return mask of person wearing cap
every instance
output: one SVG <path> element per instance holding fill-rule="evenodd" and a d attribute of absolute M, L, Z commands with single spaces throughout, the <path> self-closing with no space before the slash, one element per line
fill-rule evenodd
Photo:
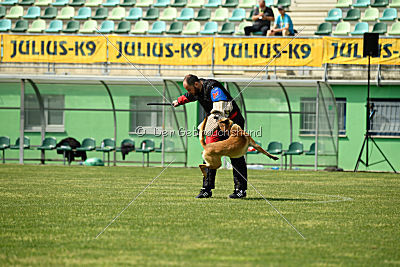
<path fill-rule="evenodd" d="M 295 32 L 294 33 L 293 23 L 289 15 L 286 14 L 283 6 L 278 6 L 278 10 L 280 14 L 276 20 L 274 27 L 272 29 L 268 31 L 267 36 L 294 36 Z"/>
<path fill-rule="evenodd" d="M 265 0 L 259 0 L 259 6 L 254 9 L 252 18 L 253 22 L 254 22 L 252 26 L 248 26 L 244 28 L 245 34 L 247 36 L 249 36 L 252 32 L 256 32 L 261 31 L 263 36 L 265 36 L 270 28 L 270 22 L 275 20 L 274 19 L 274 14 L 271 8 L 267 6 L 266 7 Z"/>

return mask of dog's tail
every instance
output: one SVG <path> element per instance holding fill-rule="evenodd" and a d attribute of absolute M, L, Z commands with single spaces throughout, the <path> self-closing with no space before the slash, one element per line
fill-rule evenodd
<path fill-rule="evenodd" d="M 259 152 L 264 154 L 270 158 L 275 160 L 279 159 L 279 158 L 273 155 L 266 151 L 260 146 L 249 136 L 249 140 L 250 140 L 249 144 L 254 147 L 258 152 L 259 150 Z"/>
<path fill-rule="evenodd" d="M 206 116 L 200 128 L 201 128 L 200 131 L 199 136 L 200 142 L 203 148 L 204 150 L 206 146 L 204 134 L 205 128 L 207 121 L 207 116 Z"/>

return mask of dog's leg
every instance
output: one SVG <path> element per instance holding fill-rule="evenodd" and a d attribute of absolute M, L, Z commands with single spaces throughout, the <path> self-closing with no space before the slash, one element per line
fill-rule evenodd
<path fill-rule="evenodd" d="M 264 154 L 270 158 L 274 160 L 278 160 L 279 158 L 273 155 L 266 151 L 260 146 L 249 136 L 248 137 L 250 142 L 249 142 L 251 146 L 252 146 L 258 151 Z"/>

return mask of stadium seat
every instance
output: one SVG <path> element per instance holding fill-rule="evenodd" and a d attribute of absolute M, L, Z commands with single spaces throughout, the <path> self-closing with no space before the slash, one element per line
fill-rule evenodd
<path fill-rule="evenodd" d="M 1 5 L 5 5 L 9 6 L 18 4 L 18 0 L 5 0 L 2 2 L 0 2 Z"/>
<path fill-rule="evenodd" d="M 128 139 L 123 139 L 125 140 L 121 141 L 120 147 L 117 147 L 116 150 L 117 152 L 121 152 L 121 147 L 125 146 L 123 145 L 128 145 L 128 144 L 133 146 L 134 148 L 135 146 L 135 141 L 131 138 L 126 138 Z"/>
<path fill-rule="evenodd" d="M 50 4 L 53 6 L 66 6 L 68 4 L 69 0 L 54 0 L 56 1 Z"/>
<path fill-rule="evenodd" d="M 125 16 L 125 8 L 121 7 L 116 7 L 112 9 L 111 14 L 108 18 L 108 19 L 113 20 L 122 20 Z"/>
<path fill-rule="evenodd" d="M 181 22 L 173 22 L 170 26 L 169 30 L 165 32 L 168 34 L 181 34 L 181 33 L 183 29 L 183 23 Z"/>
<path fill-rule="evenodd" d="M 32 33 L 41 33 L 45 30 L 46 26 L 46 24 L 45 20 L 39 19 L 34 21 L 33 22 L 31 26 L 27 31 L 27 32 Z"/>
<path fill-rule="evenodd" d="M 132 7 L 136 4 L 136 0 L 123 0 L 121 4 L 120 2 L 120 6 L 123 7 Z"/>
<path fill-rule="evenodd" d="M 172 7 L 185 7 L 187 4 L 187 0 L 174 0 L 174 3 L 171 4 Z"/>
<path fill-rule="evenodd" d="M 361 12 L 360 9 L 350 9 L 347 13 L 345 18 L 342 19 L 345 21 L 357 21 L 359 20 L 361 16 Z"/>
<path fill-rule="evenodd" d="M 78 31 L 80 27 L 80 23 L 77 21 L 68 21 L 65 28 L 62 32 L 65 33 L 74 33 L 78 32 Z"/>
<path fill-rule="evenodd" d="M 281 142 L 273 141 L 269 143 L 267 148 L 266 151 L 271 154 L 275 155 L 279 155 L 282 154 L 283 150 L 282 149 L 282 144 Z"/>
<path fill-rule="evenodd" d="M 218 23 L 216 22 L 210 21 L 212 22 L 207 22 L 204 26 L 204 27 L 202 31 L 200 31 L 200 34 L 205 35 L 213 35 L 217 33 L 218 29 Z"/>
<path fill-rule="evenodd" d="M 331 9 L 328 13 L 328 17 L 324 18 L 326 19 L 324 20 L 329 22 L 332 21 L 337 22 L 341 20 L 342 18 L 342 10 L 338 8 L 333 8 L 335 9 Z"/>
<path fill-rule="evenodd" d="M 57 144 L 56 139 L 55 137 L 46 137 L 42 142 L 41 146 L 40 146 L 36 149 L 41 150 L 53 150 L 55 149 Z"/>
<path fill-rule="evenodd" d="M 90 18 L 91 16 L 91 8 L 87 7 L 81 7 L 78 11 L 77 15 L 73 17 L 74 19 L 79 20 L 86 20 Z"/>
<path fill-rule="evenodd" d="M 249 14 L 249 15 L 246 19 L 246 21 L 254 21 L 252 19 L 254 11 L 254 9 L 252 9 Z"/>
<path fill-rule="evenodd" d="M 195 35 L 199 34 L 200 30 L 201 30 L 201 26 L 200 22 L 196 21 L 191 21 L 186 25 L 186 29 L 181 32 L 185 35 Z"/>
<path fill-rule="evenodd" d="M 319 24 L 319 25 L 316 32 L 313 34 L 318 35 L 330 35 L 332 32 L 332 24 L 328 22 L 326 22 Z"/>
<path fill-rule="evenodd" d="M 341 22 L 337 24 L 335 31 L 333 31 L 333 34 L 336 35 L 348 35 L 350 31 L 350 23 L 348 22 Z"/>
<path fill-rule="evenodd" d="M 21 18 L 28 19 L 36 19 L 40 17 L 40 7 L 34 6 L 30 7 L 29 8 L 27 11 L 26 15 L 25 15 Z"/>
<path fill-rule="evenodd" d="M 147 32 L 150 34 L 159 34 L 159 35 L 163 34 L 166 30 L 166 23 L 163 21 L 155 21 L 152 26 L 152 28 Z"/>
<path fill-rule="evenodd" d="M 364 33 L 369 31 L 369 26 L 367 22 L 360 22 L 355 25 L 354 31 L 351 32 L 352 35 L 363 35 Z"/>
<path fill-rule="evenodd" d="M 115 31 L 113 32 L 118 33 L 129 33 L 129 32 L 131 29 L 131 23 L 127 21 L 123 21 L 119 22 Z"/>
<path fill-rule="evenodd" d="M 114 21 L 110 21 L 104 20 L 106 21 L 103 21 L 100 27 L 99 32 L 103 33 L 104 34 L 108 34 L 113 32 L 114 31 L 114 27 L 115 27 Z"/>
<path fill-rule="evenodd" d="M 23 7 L 21 6 L 14 6 L 10 8 L 9 12 L 6 16 L 7 19 L 18 19 L 22 17 L 23 15 Z"/>
<path fill-rule="evenodd" d="M 73 7 L 69 6 L 67 7 L 63 7 L 60 12 L 56 19 L 67 20 L 72 19 L 74 17 L 74 13 L 75 11 Z"/>
<path fill-rule="evenodd" d="M 127 17 L 125 17 L 125 20 L 140 20 L 142 18 L 142 14 L 143 14 L 142 8 L 136 7 L 135 8 L 131 8 Z"/>
<path fill-rule="evenodd" d="M 252 26 L 252 23 L 247 21 L 245 21 L 241 22 L 238 26 L 238 28 L 235 32 L 235 35 L 245 35 L 244 28 L 248 26 Z"/>
<path fill-rule="evenodd" d="M 68 142 L 64 142 L 56 148 L 57 152 L 62 152 L 63 156 L 63 163 L 65 166 L 66 158 L 66 153 L 72 151 L 72 148 L 69 146 Z M 71 157 L 68 161 L 69 166 L 71 162 Z"/>
<path fill-rule="evenodd" d="M 50 21 L 49 27 L 44 31 L 47 33 L 58 33 L 62 31 L 63 26 L 63 22 L 60 20 L 54 20 Z"/>
<path fill-rule="evenodd" d="M 384 10 L 381 18 L 378 19 L 381 21 L 395 21 L 397 17 L 397 9 L 395 8 L 389 8 Z"/>
<path fill-rule="evenodd" d="M 137 0 L 136 5 L 134 6 L 139 7 L 149 7 L 153 4 L 153 0 Z"/>
<path fill-rule="evenodd" d="M 389 5 L 389 7 L 394 8 L 400 8 L 400 0 L 392 0 L 392 1 Z"/>
<path fill-rule="evenodd" d="M 362 7 L 366 8 L 367 7 L 371 4 L 370 1 L 371 0 L 356 0 L 356 1 L 353 5 L 353 7 L 358 7 L 356 8 Z"/>
<path fill-rule="evenodd" d="M 34 4 L 37 6 L 47 6 L 51 5 L 52 1 L 53 0 L 36 0 L 36 2 Z"/>
<path fill-rule="evenodd" d="M 170 4 L 170 0 L 157 0 L 156 3 L 153 4 L 153 7 L 168 7 Z"/>
<path fill-rule="evenodd" d="M 19 150 L 20 148 L 20 139 L 19 136 L 16 140 L 15 144 L 10 146 L 10 149 L 15 150 Z M 23 148 L 26 149 L 30 149 L 30 138 L 26 136 L 24 136 L 24 141 Z"/>
<path fill-rule="evenodd" d="M 217 34 L 224 35 L 232 35 L 235 31 L 235 24 L 230 22 L 227 22 L 223 24 L 221 30 L 217 32 L 219 33 Z"/>
<path fill-rule="evenodd" d="M 144 17 L 141 19 L 148 20 L 154 20 L 158 19 L 159 15 L 159 12 L 157 8 L 149 8 L 146 13 L 145 17 Z"/>
<path fill-rule="evenodd" d="M 400 35 L 400 22 L 395 22 L 397 23 L 392 24 L 391 30 L 388 33 L 389 35 L 398 36 Z"/>
<path fill-rule="evenodd" d="M 68 4 L 71 6 L 83 6 L 85 4 L 85 0 L 73 0 Z"/>
<path fill-rule="evenodd" d="M 255 147 L 249 146 L 247 151 L 246 154 L 257 154 L 260 152 L 254 148 Z M 254 142 L 260 146 L 262 146 L 261 142 L 257 141 Z"/>
<path fill-rule="evenodd" d="M 203 8 L 198 11 L 198 14 L 196 18 L 194 19 L 197 21 L 206 21 L 210 19 L 211 15 L 211 11 L 208 9 Z"/>
<path fill-rule="evenodd" d="M 0 6 L 0 18 L 3 18 L 6 14 L 6 7 L 2 6 Z"/>
<path fill-rule="evenodd" d="M 234 8 L 238 6 L 239 2 L 238 0 L 225 0 L 225 3 L 221 6 L 223 7 L 230 8 Z"/>
<path fill-rule="evenodd" d="M 189 21 L 193 19 L 194 17 L 194 12 L 193 8 L 186 8 L 182 9 L 180 16 L 176 19 L 179 21 Z"/>
<path fill-rule="evenodd" d="M 118 6 L 120 1 L 118 0 L 106 0 L 106 2 L 102 4 L 102 6 L 107 7 L 114 7 Z"/>
<path fill-rule="evenodd" d="M 255 1 L 251 0 L 242 0 L 241 4 L 240 2 L 238 6 L 240 8 L 253 8 L 255 5 Z"/>
<path fill-rule="evenodd" d="M 367 8 L 362 18 L 361 17 L 361 21 L 376 21 L 378 19 L 379 15 L 379 10 L 376 8 Z"/>
<path fill-rule="evenodd" d="M 94 138 L 85 138 L 82 142 L 81 146 L 75 149 L 78 151 L 86 151 L 84 152 L 92 151 L 96 149 L 96 143 Z"/>
<path fill-rule="evenodd" d="M 18 2 L 18 5 L 27 6 L 33 5 L 34 4 L 34 0 L 20 0 L 22 1 Z"/>
<path fill-rule="evenodd" d="M 287 167 L 287 156 L 294 155 L 299 155 L 303 154 L 303 144 L 299 142 L 293 142 L 289 145 L 289 149 L 288 150 L 283 152 L 283 156 L 285 157 L 285 170 Z"/>
<path fill-rule="evenodd" d="M 110 152 L 114 151 L 115 149 L 115 142 L 113 139 L 107 138 L 102 141 L 101 146 L 100 148 L 96 148 L 96 151 L 104 153 L 103 154 L 103 161 L 105 161 L 105 155 L 107 152 L 108 158 L 108 166 L 110 166 Z"/>
<path fill-rule="evenodd" d="M 370 5 L 373 7 L 387 7 L 389 4 L 389 0 L 375 0 L 373 4 Z"/>
<path fill-rule="evenodd" d="M 144 34 L 148 31 L 149 27 L 149 23 L 146 21 L 139 21 L 135 23 L 134 27 L 131 32 L 131 33 L 136 34 Z"/>
<path fill-rule="evenodd" d="M 337 8 L 348 8 L 352 6 L 352 0 L 338 0 L 337 4 L 336 5 Z"/>
<path fill-rule="evenodd" d="M 147 168 L 149 165 L 149 153 L 154 151 L 155 149 L 155 145 L 153 140 L 152 140 L 146 139 L 148 140 L 143 140 L 141 143 L 140 148 L 137 148 L 136 151 L 137 152 L 143 153 L 142 166 L 144 166 L 144 155 L 147 154 Z"/>
<path fill-rule="evenodd" d="M 205 2 L 205 0 L 191 0 L 190 3 L 187 4 L 187 7 L 195 7 L 200 8 L 204 6 Z"/>
<path fill-rule="evenodd" d="M 377 33 L 381 35 L 383 35 L 387 33 L 387 24 L 384 22 L 378 22 L 380 23 L 376 23 L 373 27 L 372 33 Z"/>
<path fill-rule="evenodd" d="M 58 12 L 56 7 L 47 7 L 44 11 L 43 15 L 41 16 L 40 17 L 40 18 L 45 19 L 53 19 L 57 16 L 57 12 Z"/>
<path fill-rule="evenodd" d="M 96 29 L 97 27 L 97 21 L 92 20 L 88 20 L 87 22 L 86 20 L 82 27 L 79 31 L 81 33 L 93 33 L 97 31 Z"/>
<path fill-rule="evenodd" d="M 309 151 L 307 151 L 306 150 L 305 155 L 315 155 L 315 143 L 312 143 L 309 149 Z"/>
<path fill-rule="evenodd" d="M 165 8 L 163 12 L 159 18 L 159 20 L 166 21 L 170 21 L 174 20 L 177 16 L 177 12 L 176 8 L 171 7 L 169 8 Z"/>
<path fill-rule="evenodd" d="M 91 17 L 92 19 L 97 20 L 105 20 L 108 16 L 108 9 L 106 8 L 100 7 L 102 8 L 98 8 L 95 12 L 95 15 Z"/>
<path fill-rule="evenodd" d="M 19 20 L 15 23 L 15 27 L 11 29 L 11 32 L 26 32 L 28 28 L 28 21 L 26 20 Z"/>
<path fill-rule="evenodd" d="M 213 21 L 226 21 L 228 17 L 229 13 L 229 10 L 226 8 L 217 8 L 215 12 L 213 17 L 210 19 Z"/>
<path fill-rule="evenodd" d="M 290 7 L 291 3 L 291 0 L 278 0 L 275 6 L 277 7 L 280 6 L 286 7 L 284 8 Z"/>
<path fill-rule="evenodd" d="M 234 10 L 233 9 L 232 16 L 227 20 L 232 21 L 241 21 L 245 19 L 246 19 L 246 14 L 245 9 L 241 8 L 238 8 Z"/>
<path fill-rule="evenodd" d="M 216 8 L 220 6 L 221 6 L 222 2 L 221 4 L 221 0 L 208 0 L 208 1 L 205 5 L 204 3 L 204 7 L 211 8 Z"/>
<path fill-rule="evenodd" d="M 102 4 L 102 0 L 87 0 L 85 4 L 86 7 L 98 7 Z"/>
<path fill-rule="evenodd" d="M 2 150 L 2 162 L 5 163 L 5 150 L 10 147 L 10 138 L 6 136 L 1 136 L 0 139 L 0 150 Z"/>
<path fill-rule="evenodd" d="M 164 151 L 167 152 L 174 152 L 175 150 L 175 146 L 174 142 L 169 140 L 165 140 L 164 142 L 165 146 Z M 155 152 L 162 152 L 163 145 L 161 141 L 159 148 L 157 148 L 156 147 Z"/>

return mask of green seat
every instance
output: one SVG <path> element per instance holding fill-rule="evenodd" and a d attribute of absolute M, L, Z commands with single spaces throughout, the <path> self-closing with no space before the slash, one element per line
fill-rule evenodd
<path fill-rule="evenodd" d="M 316 32 L 315 31 L 315 35 L 330 35 L 332 32 L 332 24 L 328 22 L 326 22 L 319 24 L 319 25 Z"/>
<path fill-rule="evenodd" d="M 142 14 L 143 14 L 142 8 L 136 7 L 131 9 L 130 9 L 129 13 L 127 17 L 125 17 L 125 20 L 140 20 L 142 18 Z"/>
<path fill-rule="evenodd" d="M 165 8 L 162 14 L 159 18 L 160 20 L 165 21 L 171 21 L 177 18 L 177 9 L 173 7 Z"/>
<path fill-rule="evenodd" d="M 0 6 L 0 18 L 3 18 L 6 14 L 6 7 L 2 6 Z"/>
<path fill-rule="evenodd" d="M 28 21 L 24 20 L 18 20 L 15 25 L 15 27 L 10 30 L 13 32 L 26 32 L 28 28 Z"/>
<path fill-rule="evenodd" d="M 163 34 L 166 30 L 166 23 L 163 21 L 157 21 L 153 23 L 152 28 L 147 32 L 150 34 Z"/>
<path fill-rule="evenodd" d="M 328 17 L 325 18 L 325 21 L 334 21 L 336 22 L 341 20 L 342 18 L 342 10 L 338 8 L 333 8 L 335 9 L 331 9 L 328 13 Z"/>
<path fill-rule="evenodd" d="M 9 6 L 14 5 L 18 3 L 18 0 L 5 0 L 2 2 L 0 2 L 1 5 L 7 5 Z"/>
<path fill-rule="evenodd" d="M 68 21 L 65 28 L 62 32 L 65 33 L 74 33 L 78 32 L 78 31 L 80 27 L 80 23 L 77 21 Z"/>
<path fill-rule="evenodd" d="M 102 4 L 104 7 L 115 7 L 119 5 L 119 0 L 106 0 L 106 2 Z"/>
<path fill-rule="evenodd" d="M 173 22 L 170 26 L 169 30 L 165 32 L 168 34 L 181 34 L 181 33 L 183 29 L 183 23 L 181 22 Z"/>
<path fill-rule="evenodd" d="M 194 19 L 197 21 L 205 21 L 210 19 L 211 15 L 211 11 L 208 9 L 203 9 L 205 8 L 198 10 L 198 14 L 196 18 Z"/>
<path fill-rule="evenodd" d="M 244 21 L 240 23 L 236 32 L 235 31 L 235 35 L 245 35 L 244 28 L 248 26 L 252 26 L 252 23 L 247 21 Z"/>
<path fill-rule="evenodd" d="M 7 19 L 18 19 L 22 17 L 23 15 L 23 7 L 21 6 L 14 6 L 10 8 L 9 12 L 6 16 Z"/>
<path fill-rule="evenodd" d="M 63 163 L 65 166 L 66 158 L 66 152 L 72 151 L 72 148 L 70 147 L 68 142 L 64 142 L 56 148 L 57 152 L 62 152 L 63 156 Z M 72 160 L 73 159 L 69 158 L 68 162 L 69 166 L 70 164 Z"/>
<path fill-rule="evenodd" d="M 333 31 L 333 34 L 336 35 L 348 35 L 350 31 L 350 23 L 348 22 L 341 22 L 337 24 L 335 31 Z"/>
<path fill-rule="evenodd" d="M 66 6 L 68 4 L 69 0 L 55 0 L 56 1 L 51 4 L 53 6 Z"/>
<path fill-rule="evenodd" d="M 75 12 L 73 7 L 69 6 L 67 7 L 63 7 L 60 12 L 58 16 L 57 15 L 56 19 L 67 20 L 72 19 L 74 16 L 74 12 Z"/>
<path fill-rule="evenodd" d="M 92 33 L 97 32 L 97 21 L 92 20 L 88 20 L 87 22 L 86 20 L 82 27 L 79 31 L 81 33 Z"/>
<path fill-rule="evenodd" d="M 397 23 L 392 24 L 391 30 L 388 33 L 389 35 L 398 36 L 400 35 L 400 22 L 395 22 Z"/>
<path fill-rule="evenodd" d="M 269 143 L 266 151 L 270 153 L 271 154 L 277 155 L 282 154 L 282 143 L 280 142 L 274 141 Z"/>
<path fill-rule="evenodd" d="M 395 21 L 397 17 L 397 9 L 395 8 L 389 8 L 384 10 L 381 18 L 378 19 L 381 21 Z"/>
<path fill-rule="evenodd" d="M 90 18 L 91 16 L 91 8 L 87 7 L 81 7 L 78 11 L 77 15 L 73 17 L 74 19 L 79 20 L 86 20 Z"/>
<path fill-rule="evenodd" d="M 71 3 L 68 4 L 71 6 L 83 6 L 85 4 L 85 0 L 72 0 Z"/>
<path fill-rule="evenodd" d="M 142 18 L 145 20 L 154 20 L 158 19 L 159 15 L 159 12 L 157 8 L 149 8 L 146 13 L 145 17 Z"/>
<path fill-rule="evenodd" d="M 387 33 L 387 24 L 383 22 L 378 22 L 380 23 L 376 23 L 373 27 L 372 33 L 377 33 L 381 35 L 383 35 Z"/>
<path fill-rule="evenodd" d="M 345 21 L 357 21 L 359 20 L 361 16 L 361 12 L 360 9 L 350 9 L 347 13 L 345 18 L 342 19 Z"/>
<path fill-rule="evenodd" d="M 144 34 L 148 31 L 149 27 L 149 23 L 146 21 L 139 21 L 135 23 L 134 27 L 131 32 L 131 33 L 136 34 Z"/>
<path fill-rule="evenodd" d="M 123 0 L 121 4 L 120 2 L 120 6 L 125 7 L 132 7 L 136 4 L 136 0 Z"/>
<path fill-rule="evenodd" d="M 97 20 L 105 20 L 108 16 L 108 9 L 106 8 L 101 7 L 101 8 L 96 9 L 95 14 L 95 15 L 91 17 L 92 19 Z"/>
<path fill-rule="evenodd" d="M 123 21 L 119 22 L 115 31 L 113 32 L 118 33 L 129 33 L 129 32 L 131 29 L 131 23 L 127 21 Z"/>
<path fill-rule="evenodd" d="M 153 0 L 137 0 L 136 5 L 136 7 L 149 7 L 153 4 Z"/>
<path fill-rule="evenodd" d="M 291 4 L 291 0 L 278 0 L 276 3 L 275 7 L 276 5 L 276 7 L 281 6 L 286 7 L 284 8 L 290 7 Z"/>
<path fill-rule="evenodd" d="M 305 155 L 315 155 L 315 143 L 312 143 L 309 149 L 309 151 L 307 151 L 306 150 Z"/>
<path fill-rule="evenodd" d="M 394 8 L 399 8 L 400 6 L 400 0 L 392 0 L 392 1 L 389 5 L 389 7 Z"/>
<path fill-rule="evenodd" d="M 43 15 L 41 16 L 40 17 L 40 18 L 45 19 L 53 19 L 57 16 L 57 12 L 58 12 L 56 7 L 47 7 L 44 11 Z"/>
<path fill-rule="evenodd" d="M 216 22 L 210 21 L 212 22 L 207 22 L 204 26 L 204 28 L 201 32 L 200 30 L 200 34 L 205 35 L 215 35 L 217 33 L 218 29 L 218 23 Z"/>
<path fill-rule="evenodd" d="M 247 151 L 246 154 L 257 154 L 260 152 L 254 148 L 255 147 L 249 146 Z M 262 146 L 261 142 L 257 141 L 254 142 L 260 146 Z"/>
<path fill-rule="evenodd" d="M 108 34 L 113 32 L 114 31 L 114 27 L 115 27 L 114 21 L 108 21 L 106 20 L 105 22 L 104 20 L 100 26 L 99 32 L 103 33 L 104 34 Z"/>
<path fill-rule="evenodd" d="M 233 9 L 232 16 L 227 20 L 232 21 L 241 21 L 245 19 L 246 19 L 246 14 L 245 9 L 241 8 L 238 8 L 234 10 Z"/>
<path fill-rule="evenodd" d="M 165 143 L 165 147 L 164 152 L 174 152 L 175 148 L 175 146 L 174 142 L 169 140 L 165 140 L 164 143 Z M 161 141 L 159 148 L 155 148 L 155 152 L 162 152 L 162 143 Z"/>
<path fill-rule="evenodd" d="M 254 13 L 254 9 L 252 10 L 251 10 L 249 15 L 246 19 L 246 21 L 248 21 L 252 22 L 253 21 L 252 18 Z"/>
<path fill-rule="evenodd" d="M 223 6 L 221 7 L 233 8 L 237 7 L 239 3 L 239 1 L 237 0 L 225 0 L 225 3 L 221 5 Z"/>
<path fill-rule="evenodd" d="M 375 0 L 373 4 L 370 5 L 373 7 L 387 7 L 389 4 L 389 0 Z"/>
<path fill-rule="evenodd" d="M 186 25 L 186 29 L 181 32 L 185 35 L 195 35 L 199 34 L 200 30 L 201 30 L 201 26 L 200 22 L 196 21 L 191 21 Z"/>
<path fill-rule="evenodd" d="M 112 9 L 111 14 L 108 18 L 108 19 L 113 20 L 122 20 L 125 16 L 125 8 L 121 7 L 117 7 Z"/>
<path fill-rule="evenodd" d="M 82 142 L 81 146 L 75 149 L 78 151 L 92 151 L 96 149 L 96 143 L 94 138 L 85 138 Z"/>
<path fill-rule="evenodd" d="M 52 1 L 53 0 L 37 0 L 35 3 L 36 6 L 47 6 L 51 5 Z"/>
<path fill-rule="evenodd" d="M 110 152 L 114 151 L 116 147 L 115 146 L 115 142 L 113 139 L 107 138 L 103 140 L 100 148 L 96 148 L 96 151 L 104 153 L 103 154 L 103 161 L 105 161 L 105 155 L 107 152 L 108 158 L 108 166 L 110 166 Z"/>
<path fill-rule="evenodd" d="M 243 0 L 239 3 L 238 7 L 243 8 L 253 8 L 255 5 L 255 1 L 253 0 Z"/>
<path fill-rule="evenodd" d="M 289 149 L 288 150 L 284 152 L 284 155 L 299 155 L 303 154 L 303 144 L 299 142 L 293 142 L 289 145 Z"/>
<path fill-rule="evenodd" d="M 235 31 L 235 24 L 230 22 L 227 22 L 223 24 L 221 29 L 218 33 L 218 34 L 223 35 L 232 35 Z"/>
<path fill-rule="evenodd" d="M 221 0 L 208 0 L 208 1 L 205 5 L 204 3 L 204 7 L 211 8 L 216 8 L 220 6 L 221 6 L 222 2 L 221 4 Z"/>
<path fill-rule="evenodd" d="M 269 7 L 273 7 L 274 5 L 274 0 L 265 0 L 265 5 Z"/>
<path fill-rule="evenodd" d="M 4 164 L 5 162 L 5 150 L 10 147 L 10 138 L 6 136 L 1 136 L 0 139 L 0 150 L 2 150 L 2 160 Z"/>
<path fill-rule="evenodd" d="M 370 1 L 371 0 L 356 0 L 356 3 L 353 4 L 353 7 L 357 7 L 357 8 L 361 7 L 365 7 L 364 8 L 369 6 L 371 4 Z"/>
<path fill-rule="evenodd" d="M 200 8 L 204 6 L 205 2 L 205 0 L 191 0 L 191 2 L 187 4 L 187 7 L 196 8 Z"/>
<path fill-rule="evenodd" d="M 15 144 L 10 146 L 10 149 L 15 150 L 19 150 L 20 148 L 20 139 L 19 136 L 16 140 Z M 24 141 L 23 148 L 26 149 L 30 149 L 30 138 L 26 136 L 24 136 Z"/>
<path fill-rule="evenodd" d="M 56 139 L 55 137 L 46 137 L 42 142 L 41 146 L 40 146 L 36 149 L 41 150 L 53 150 L 55 149 L 57 144 Z"/>
<path fill-rule="evenodd" d="M 102 4 L 102 0 L 87 0 L 85 4 L 85 6 L 90 7 L 98 7 Z"/>
<path fill-rule="evenodd" d="M 214 15 L 211 20 L 214 21 L 224 21 L 228 18 L 229 14 L 229 10 L 226 8 L 219 8 L 215 11 Z"/>
<path fill-rule="evenodd" d="M 136 152 L 144 153 L 142 154 L 143 156 L 142 164 L 144 167 L 144 155 L 147 154 L 147 166 L 149 166 L 149 154 L 155 150 L 155 145 L 153 140 L 146 139 L 148 140 L 143 140 L 141 143 L 140 148 L 138 148 L 137 147 Z"/>
<path fill-rule="evenodd" d="M 348 8 L 352 6 L 352 2 L 354 1 L 351 0 L 338 0 L 337 4 L 336 5 L 337 8 Z"/>
<path fill-rule="evenodd" d="M 27 32 L 32 33 L 42 33 L 46 28 L 46 24 L 45 20 L 40 19 L 33 21 L 33 22 L 31 26 L 27 31 Z"/>
<path fill-rule="evenodd" d="M 263 34 L 263 32 L 261 31 L 256 31 L 258 32 L 254 32 L 251 34 L 258 36 L 262 36 Z"/>
<path fill-rule="evenodd" d="M 179 21 L 189 21 L 193 19 L 194 17 L 194 12 L 193 8 L 186 8 L 182 9 L 180 16 L 176 19 Z"/>
<path fill-rule="evenodd" d="M 40 17 L 40 7 L 34 6 L 30 7 L 29 8 L 27 11 L 26 15 L 25 15 L 21 18 L 28 19 L 36 19 Z"/>
<path fill-rule="evenodd" d="M 170 0 L 157 0 L 156 3 L 154 3 L 153 7 L 168 7 L 170 4 Z"/>
<path fill-rule="evenodd" d="M 379 15 L 379 10 L 376 8 L 367 8 L 362 18 L 361 17 L 361 21 L 376 21 L 378 19 Z"/>
<path fill-rule="evenodd" d="M 172 7 L 185 7 L 187 4 L 187 0 L 175 0 L 174 3 L 171 4 Z"/>
<path fill-rule="evenodd" d="M 52 20 L 49 25 L 48 29 L 45 30 L 45 32 L 50 33 L 58 33 L 62 31 L 63 26 L 63 22 L 60 20 Z"/>
<path fill-rule="evenodd" d="M 369 31 L 369 26 L 367 22 L 360 22 L 356 24 L 355 27 L 354 31 L 351 32 L 352 35 L 363 35 L 364 33 Z"/>
<path fill-rule="evenodd" d="M 117 148 L 116 149 L 117 152 L 121 152 L 121 147 L 123 147 L 125 145 L 133 145 L 131 146 L 135 147 L 135 143 L 133 139 L 129 138 L 126 138 L 128 139 L 124 139 L 121 143 L 121 146 Z"/>

